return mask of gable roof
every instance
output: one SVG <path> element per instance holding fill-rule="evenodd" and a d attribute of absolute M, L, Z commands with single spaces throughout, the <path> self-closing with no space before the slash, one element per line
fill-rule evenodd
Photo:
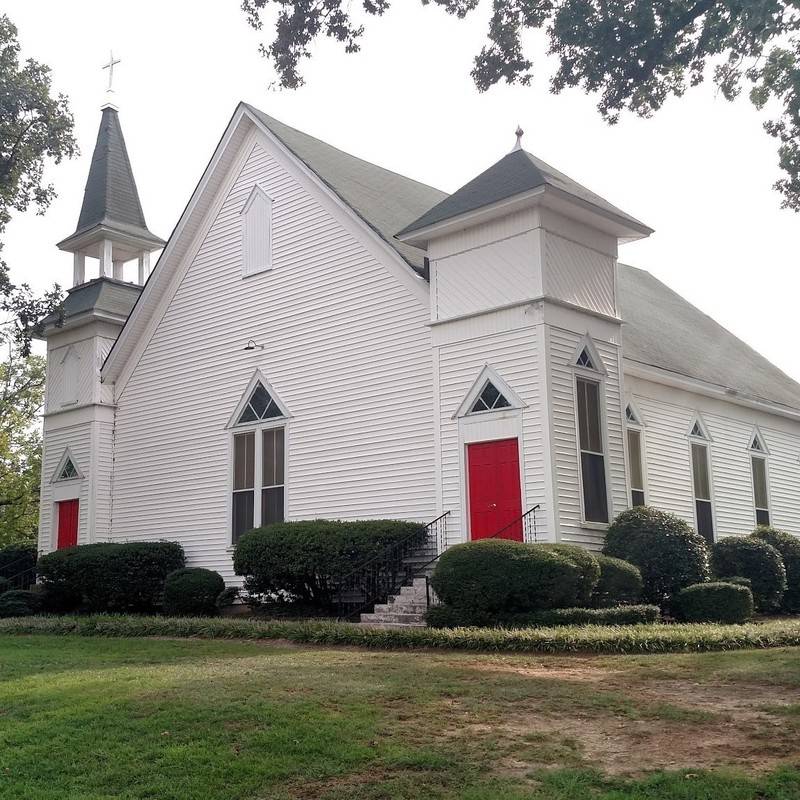
<path fill-rule="evenodd" d="M 81 234 L 101 225 L 119 232 L 147 239 L 161 247 L 165 242 L 149 231 L 146 224 L 122 131 L 117 110 L 110 106 L 104 106 L 101 121 L 85 188 L 82 205 L 76 230 L 71 236 L 59 243 L 59 248 Z"/>
<path fill-rule="evenodd" d="M 290 127 L 248 104 L 243 105 L 287 147 L 418 272 L 424 268 L 425 252 L 419 248 L 396 240 L 394 236 L 401 228 L 447 197 L 446 193 L 351 155 L 305 133 Z"/>
<path fill-rule="evenodd" d="M 735 391 L 746 397 L 800 410 L 800 385 L 761 355 L 726 329 L 646 271 L 620 264 L 618 272 L 618 291 L 622 329 L 622 347 L 625 360 L 651 366 Z"/>
<path fill-rule="evenodd" d="M 627 224 L 645 231 L 651 230 L 642 223 L 588 189 L 525 150 L 515 149 L 472 180 L 431 208 L 399 232 L 399 237 L 429 226 L 493 204 L 500 201 L 547 185 L 561 191 L 623 221 Z"/>

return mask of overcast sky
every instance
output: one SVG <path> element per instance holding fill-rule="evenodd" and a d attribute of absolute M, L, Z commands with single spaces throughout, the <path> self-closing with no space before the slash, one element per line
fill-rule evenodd
<path fill-rule="evenodd" d="M 617 127 L 606 126 L 595 109 L 596 99 L 575 89 L 556 97 L 546 92 L 550 67 L 542 44 L 532 37 L 530 53 L 540 67 L 535 87 L 498 87 L 479 95 L 468 74 L 483 40 L 488 6 L 461 22 L 433 6 L 423 7 L 415 0 L 397 3 L 383 19 L 369 20 L 361 54 L 348 55 L 331 42 L 316 48 L 314 60 L 304 65 L 307 86 L 294 92 L 269 90 L 275 74 L 256 49 L 261 37 L 247 26 L 238 2 L 124 1 L 5 0 L 4 9 L 18 27 L 24 54 L 51 65 L 56 89 L 70 96 L 82 156 L 49 171 L 59 196 L 45 216 L 16 215 L 7 229 L 4 254 L 15 276 L 41 288 L 53 282 L 71 285 L 72 257 L 55 249 L 54 243 L 74 231 L 104 99 L 105 74 L 101 69 L 110 49 L 122 60 L 115 72 L 116 101 L 148 225 L 153 232 L 167 239 L 239 100 L 245 100 L 289 124 L 363 158 L 451 192 L 511 150 L 518 122 L 525 129 L 524 147 L 655 229 L 650 239 L 622 247 L 621 260 L 649 270 L 800 381 L 798 322 L 800 215 L 780 208 L 780 196 L 770 188 L 778 176 L 775 142 L 762 131 L 762 118 L 744 98 L 731 105 L 707 84 L 670 103 L 651 121 L 625 116 Z"/>

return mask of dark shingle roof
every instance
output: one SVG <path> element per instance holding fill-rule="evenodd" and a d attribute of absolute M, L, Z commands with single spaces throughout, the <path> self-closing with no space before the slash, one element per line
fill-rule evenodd
<path fill-rule="evenodd" d="M 604 212 L 615 216 L 635 227 L 650 230 L 645 225 L 583 186 L 526 151 L 519 149 L 511 152 L 449 196 L 427 211 L 397 234 L 403 235 L 543 186 L 551 186 L 594 206 Z"/>
<path fill-rule="evenodd" d="M 91 163 L 76 231 L 70 238 L 101 225 L 129 234 L 146 238 L 163 245 L 163 241 L 150 232 L 147 227 L 138 194 L 117 111 L 109 105 L 102 110 L 101 122 Z"/>
<path fill-rule="evenodd" d="M 800 385 L 761 355 L 646 271 L 620 264 L 618 274 L 618 292 L 621 316 L 624 322 L 622 330 L 623 357 L 627 360 L 637 362 L 734 390 L 748 398 L 762 400 L 800 410 Z"/>
<path fill-rule="evenodd" d="M 304 163 L 350 207 L 356 212 L 416 270 L 422 270 L 425 254 L 423 250 L 397 241 L 394 237 L 396 232 L 447 196 L 444 192 L 353 156 L 309 135 L 288 126 L 247 104 L 249 111 L 276 136 L 290 151 Z"/>
<path fill-rule="evenodd" d="M 93 311 L 107 314 L 123 318 L 127 318 L 142 290 L 141 286 L 107 277 L 100 277 L 79 285 L 69 290 L 63 304 L 63 317 L 64 321 L 83 313 Z M 42 321 L 46 325 L 56 322 L 59 318 L 60 314 L 51 314 Z"/>

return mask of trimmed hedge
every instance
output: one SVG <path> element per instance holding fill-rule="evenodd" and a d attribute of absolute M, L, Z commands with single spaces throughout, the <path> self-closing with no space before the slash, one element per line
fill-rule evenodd
<path fill-rule="evenodd" d="M 39 558 L 37 570 L 50 602 L 62 610 L 153 612 L 161 608 L 165 580 L 168 574 L 185 565 L 183 548 L 175 542 L 156 542 L 102 543 L 76 546 L 51 552 Z"/>
<path fill-rule="evenodd" d="M 283 621 L 269 622 L 229 618 L 182 618 L 96 615 L 75 617 L 32 617 L 0 620 L 0 634 L 38 634 L 113 637 L 143 637 L 147 636 L 219 639 L 279 640 L 315 645 L 354 646 L 391 650 L 432 648 L 492 652 L 642 654 L 677 652 L 693 652 L 800 646 L 800 621 L 784 620 L 762 624 L 729 625 L 695 624 L 534 628 L 521 630 L 495 629 L 445 629 L 413 628 L 385 630 L 344 623 Z"/>
<path fill-rule="evenodd" d="M 687 622 L 711 622 L 728 624 L 745 623 L 752 617 L 754 605 L 752 592 L 747 586 L 726 582 L 710 582 L 690 586 L 683 589 L 674 597 L 674 609 L 679 618 Z"/>
<path fill-rule="evenodd" d="M 191 567 L 176 570 L 166 576 L 164 588 L 164 612 L 169 615 L 178 616 L 215 616 L 218 612 L 217 600 L 225 589 L 224 579 L 218 572 L 202 568 Z"/>
<path fill-rule="evenodd" d="M 638 507 L 623 512 L 616 517 L 607 531 L 603 554 L 630 562 L 639 568 L 643 582 L 643 598 L 648 602 L 664 605 L 674 593 L 687 586 L 708 580 L 710 575 L 708 546 L 705 539 L 690 528 L 686 522 L 675 515 L 648 507 Z"/>
<path fill-rule="evenodd" d="M 0 578 L 12 579 L 25 573 L 26 580 L 22 583 L 29 585 L 35 581 L 35 568 L 38 555 L 36 546 L 25 544 L 8 545 L 0 550 Z"/>
<path fill-rule="evenodd" d="M 430 626 L 436 628 L 477 627 L 501 627 L 514 629 L 518 628 L 593 625 L 624 625 L 651 624 L 657 622 L 660 616 L 660 609 L 654 605 L 632 605 L 598 609 L 590 608 L 563 608 L 546 610 L 530 613 L 511 614 L 494 619 L 482 613 L 472 614 L 456 607 L 440 605 L 430 607 L 427 614 L 427 621 Z"/>
<path fill-rule="evenodd" d="M 592 596 L 592 606 L 604 608 L 620 605 L 638 603 L 642 595 L 643 583 L 641 573 L 638 567 L 624 560 L 600 554 L 596 557 L 600 570 L 600 577 Z"/>
<path fill-rule="evenodd" d="M 712 546 L 712 564 L 715 575 L 722 580 L 732 576 L 740 576 L 750 580 L 753 598 L 758 611 L 768 611 L 778 609 L 786 586 L 786 573 L 780 553 L 764 540 L 750 536 L 732 536 L 720 540 Z"/>
<path fill-rule="evenodd" d="M 39 613 L 42 609 L 42 597 L 37 593 L 26 590 L 9 590 L 0 595 L 0 618 L 21 617 L 30 616 Z"/>
<path fill-rule="evenodd" d="M 8 579 L 4 577 L 0 577 L 0 596 L 6 592 L 12 589 L 11 583 Z"/>
<path fill-rule="evenodd" d="M 492 615 L 575 605 L 584 589 L 585 577 L 574 558 L 540 545 L 530 545 L 504 539 L 485 539 L 452 546 L 444 552 L 438 561 L 431 579 L 431 585 L 442 603 L 474 613 Z"/>
<path fill-rule="evenodd" d="M 543 543 L 532 546 L 562 555 L 574 563 L 580 571 L 580 579 L 575 606 L 588 606 L 600 578 L 601 570 L 596 556 L 584 548 L 576 545 Z"/>
<path fill-rule="evenodd" d="M 236 546 L 233 562 L 236 574 L 244 576 L 245 589 L 253 595 L 288 596 L 305 604 L 322 608 L 331 604 L 335 593 L 336 581 L 391 545 L 408 541 L 410 545 L 423 544 L 427 532 L 423 524 L 394 520 L 346 521 L 314 520 L 280 523 L 253 530 L 243 535 Z"/>
<path fill-rule="evenodd" d="M 787 613 L 795 613 L 800 612 L 800 539 L 784 531 L 770 527 L 763 526 L 756 529 L 751 535 L 756 538 L 766 542 L 773 547 L 780 553 L 786 573 L 787 587 L 781 601 L 781 610 Z"/>

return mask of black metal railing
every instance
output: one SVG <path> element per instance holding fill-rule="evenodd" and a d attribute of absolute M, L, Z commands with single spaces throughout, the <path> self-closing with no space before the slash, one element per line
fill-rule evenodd
<path fill-rule="evenodd" d="M 27 589 L 36 582 L 36 565 L 29 566 L 15 573 L 9 574 L 11 570 L 17 567 L 21 564 L 30 562 L 30 556 L 27 555 L 7 564 L 2 565 L 2 574 L 13 589 Z"/>
<path fill-rule="evenodd" d="M 519 517 L 506 525 L 488 538 L 500 538 L 517 540 L 521 540 L 526 543 L 538 543 L 538 537 L 536 513 L 540 508 L 540 504 L 537 504 L 531 508 Z"/>
<path fill-rule="evenodd" d="M 447 511 L 426 525 L 424 529 L 388 546 L 354 569 L 337 580 L 335 592 L 338 619 L 343 620 L 351 619 L 372 608 L 377 603 L 386 602 L 389 596 L 398 592 L 402 586 L 414 578 L 419 561 L 426 562 L 429 556 L 438 555 L 446 543 L 446 521 L 451 512 Z"/>

